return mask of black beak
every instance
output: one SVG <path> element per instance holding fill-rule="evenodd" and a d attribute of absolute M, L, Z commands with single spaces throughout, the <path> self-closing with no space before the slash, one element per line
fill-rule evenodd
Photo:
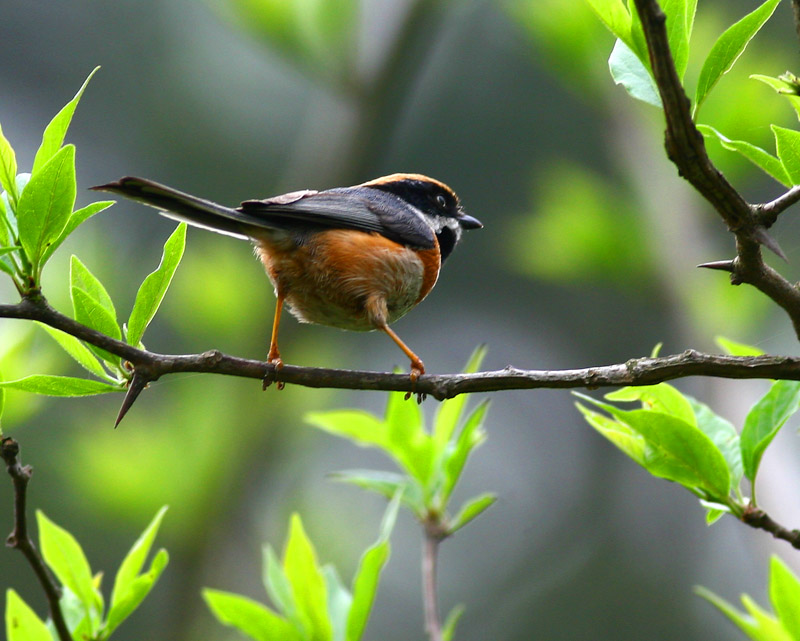
<path fill-rule="evenodd" d="M 477 219 L 469 215 L 461 213 L 457 219 L 461 228 L 466 229 L 476 229 L 483 228 L 483 224 Z"/>

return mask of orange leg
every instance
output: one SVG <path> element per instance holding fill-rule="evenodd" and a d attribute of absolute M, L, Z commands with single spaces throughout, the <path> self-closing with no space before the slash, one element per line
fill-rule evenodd
<path fill-rule="evenodd" d="M 379 328 L 383 331 L 395 342 L 411 361 L 411 371 L 410 376 L 413 387 L 419 377 L 425 373 L 425 367 L 422 361 L 400 338 L 388 325 L 384 325 Z M 418 393 L 418 403 L 423 399 L 424 395 Z M 406 393 L 406 399 L 410 398 L 412 392 Z"/>
<path fill-rule="evenodd" d="M 283 365 L 283 361 L 280 357 L 278 346 L 278 334 L 282 309 L 284 301 L 284 297 L 279 294 L 276 301 L 275 313 L 269 351 L 267 361 L 274 365 L 276 371 L 280 369 Z M 267 375 L 263 382 L 263 389 L 266 389 L 272 382 Z M 276 387 L 280 390 L 284 388 L 285 383 L 278 381 Z"/>

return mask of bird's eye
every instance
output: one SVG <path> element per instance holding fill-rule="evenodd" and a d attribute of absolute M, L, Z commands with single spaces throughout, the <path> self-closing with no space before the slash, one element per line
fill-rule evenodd
<path fill-rule="evenodd" d="M 439 206 L 443 208 L 446 208 L 447 204 L 447 200 L 443 194 L 438 194 L 436 197 L 436 201 Z"/>

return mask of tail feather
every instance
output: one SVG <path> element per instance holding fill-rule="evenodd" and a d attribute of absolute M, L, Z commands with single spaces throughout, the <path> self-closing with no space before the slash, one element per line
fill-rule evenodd
<path fill-rule="evenodd" d="M 245 214 L 232 208 L 228 208 L 210 201 L 196 197 L 149 180 L 135 177 L 123 177 L 117 181 L 103 185 L 91 187 L 92 190 L 116 193 L 157 209 L 165 216 L 219 233 L 245 239 L 250 237 L 248 231 L 254 227 L 251 216 Z"/>

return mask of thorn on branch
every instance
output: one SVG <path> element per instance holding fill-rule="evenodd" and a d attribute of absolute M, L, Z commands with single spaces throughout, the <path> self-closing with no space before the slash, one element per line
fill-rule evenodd
<path fill-rule="evenodd" d="M 151 379 L 142 373 L 140 369 L 135 369 L 115 422 L 114 428 L 116 428 L 135 402 L 139 395 L 147 386 Z"/>
<path fill-rule="evenodd" d="M 776 240 L 769 235 L 764 227 L 758 226 L 753 229 L 753 238 L 782 259 L 788 263 L 788 259 Z"/>
<path fill-rule="evenodd" d="M 721 261 L 714 261 L 701 264 L 697 265 L 697 268 L 702 268 L 714 270 L 719 270 L 728 272 L 733 273 L 735 272 L 735 260 L 723 260 Z"/>

